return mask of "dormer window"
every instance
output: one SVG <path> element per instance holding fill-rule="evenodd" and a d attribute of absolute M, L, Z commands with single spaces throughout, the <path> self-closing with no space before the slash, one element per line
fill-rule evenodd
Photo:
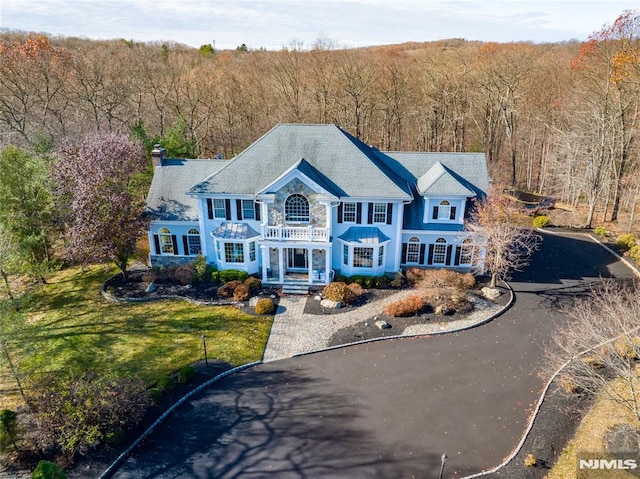
<path fill-rule="evenodd" d="M 432 219 L 437 220 L 455 220 L 456 214 L 456 207 L 451 205 L 450 201 L 444 200 L 440 202 L 438 206 L 434 206 L 433 211 Z"/>
<path fill-rule="evenodd" d="M 292 194 L 285 200 L 285 221 L 290 222 L 298 222 L 302 223 L 304 222 L 308 223 L 310 215 L 309 212 L 309 202 L 307 198 L 299 194 Z"/>

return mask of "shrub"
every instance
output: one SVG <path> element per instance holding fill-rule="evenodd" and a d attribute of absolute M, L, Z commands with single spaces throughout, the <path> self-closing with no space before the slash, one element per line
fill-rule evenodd
<path fill-rule="evenodd" d="M 635 238 L 633 234 L 624 234 L 617 237 L 616 241 L 616 245 L 624 251 L 628 251 L 637 245 Z"/>
<path fill-rule="evenodd" d="M 407 280 L 411 283 L 420 287 L 427 288 L 439 288 L 452 287 L 466 290 L 474 287 L 476 283 L 475 278 L 471 273 L 459 273 L 455 271 L 447 269 L 431 269 L 409 268 L 406 273 Z"/>
<path fill-rule="evenodd" d="M 15 448 L 18 437 L 18 427 L 17 414 L 13 411 L 8 409 L 0 410 L 0 453 L 6 453 Z"/>
<path fill-rule="evenodd" d="M 192 381 L 195 377 L 196 373 L 195 369 L 191 366 L 184 366 L 179 370 L 178 375 L 178 382 L 182 384 L 186 384 Z"/>
<path fill-rule="evenodd" d="M 607 235 L 607 231 L 605 227 L 603 226 L 599 226 L 593 229 L 594 233 L 601 237 L 601 238 L 605 238 Z"/>
<path fill-rule="evenodd" d="M 191 264 L 184 264 L 177 267 L 174 273 L 174 277 L 180 284 L 185 285 L 192 284 L 196 277 L 195 267 Z"/>
<path fill-rule="evenodd" d="M 390 281 L 389 285 L 393 288 L 400 288 L 403 286 L 405 277 L 404 277 L 402 273 L 399 272 L 395 274 L 394 279 Z"/>
<path fill-rule="evenodd" d="M 116 446 L 121 443 L 125 436 L 124 430 L 120 427 L 115 427 L 105 433 L 104 437 L 104 441 L 107 445 L 112 447 Z"/>
<path fill-rule="evenodd" d="M 634 261 L 639 264 L 640 264 L 640 245 L 636 245 L 629 250 L 629 257 Z"/>
<path fill-rule="evenodd" d="M 143 418 L 147 408 L 149 397 L 143 381 L 133 377 L 121 378 L 114 375 L 90 372 L 64 372 L 40 376 L 30 379 L 30 384 L 25 390 L 27 400 L 37 428 L 34 433 L 38 449 L 57 449 L 63 452 L 67 459 L 72 459 L 77 453 L 86 454 L 89 449 L 99 441 L 105 441 L 106 434 L 118 427 L 126 429 L 136 424 Z"/>
<path fill-rule="evenodd" d="M 160 378 L 157 383 L 157 389 L 162 393 L 173 390 L 175 386 L 175 382 L 173 378 L 169 375 L 165 375 Z"/>
<path fill-rule="evenodd" d="M 245 301 L 249 299 L 250 295 L 250 291 L 249 286 L 243 283 L 239 283 L 236 287 L 233 292 L 233 297 L 235 301 Z"/>
<path fill-rule="evenodd" d="M 151 403 L 152 404 L 157 405 L 161 403 L 162 401 L 163 393 L 157 388 L 150 388 L 148 391 L 148 396 Z"/>
<path fill-rule="evenodd" d="M 346 283 L 342 282 L 332 282 L 324 287 L 322 291 L 322 296 L 332 301 L 339 302 L 343 304 L 348 304 L 355 300 L 357 296 L 353 292 Z"/>
<path fill-rule="evenodd" d="M 207 260 L 202 254 L 198 254 L 196 260 L 193 264 L 194 269 L 195 273 L 195 279 L 198 281 L 203 281 L 208 278 L 211 272 L 211 266 L 207 264 Z"/>
<path fill-rule="evenodd" d="M 253 293 L 260 289 L 262 283 L 261 280 L 255 277 L 251 276 L 249 276 L 244 282 L 244 284 L 248 286 L 251 293 Z"/>
<path fill-rule="evenodd" d="M 537 461 L 534 455 L 530 453 L 525 457 L 524 462 L 524 466 L 528 468 L 532 467 L 536 467 Z"/>
<path fill-rule="evenodd" d="M 404 298 L 389 303 L 385 306 L 383 311 L 384 313 L 394 317 L 401 317 L 415 315 L 422 311 L 425 307 L 425 300 L 419 295 L 411 295 Z"/>
<path fill-rule="evenodd" d="M 237 280 L 233 280 L 228 282 L 227 282 L 217 289 L 217 293 L 219 297 L 225 298 L 229 298 L 233 296 L 235 290 L 238 285 L 243 284 Z"/>
<path fill-rule="evenodd" d="M 543 215 L 539 216 L 536 216 L 533 220 L 533 226 L 536 228 L 544 228 L 549 225 L 550 221 L 548 217 Z"/>
<path fill-rule="evenodd" d="M 54 463 L 47 461 L 41 460 L 33 472 L 31 478 L 34 479 L 67 479 L 67 477 L 64 473 L 63 470 Z"/>
<path fill-rule="evenodd" d="M 361 285 L 357 283 L 352 283 L 348 285 L 349 289 L 354 296 L 354 300 L 355 299 L 363 295 L 365 292 Z"/>
<path fill-rule="evenodd" d="M 255 308 L 255 312 L 260 315 L 267 314 L 273 314 L 275 311 L 275 304 L 272 299 L 268 298 L 262 298 L 257 301 Z"/>
<path fill-rule="evenodd" d="M 219 272 L 219 281 L 223 283 L 227 283 L 231 281 L 238 281 L 243 282 L 249 277 L 248 272 L 234 269 L 230 270 L 224 270 Z"/>
<path fill-rule="evenodd" d="M 213 270 L 210 275 L 210 278 L 213 283 L 221 283 L 220 276 L 220 271 L 214 270 Z"/>

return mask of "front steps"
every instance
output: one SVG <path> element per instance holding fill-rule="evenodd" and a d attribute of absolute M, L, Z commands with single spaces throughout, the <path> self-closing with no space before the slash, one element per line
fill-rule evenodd
<path fill-rule="evenodd" d="M 301 284 L 285 284 L 282 288 L 282 295 L 305 295 L 309 294 L 309 286 Z"/>

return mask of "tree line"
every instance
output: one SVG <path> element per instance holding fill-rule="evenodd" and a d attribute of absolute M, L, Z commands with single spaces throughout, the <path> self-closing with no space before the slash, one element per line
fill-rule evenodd
<path fill-rule="evenodd" d="M 97 133 L 135 134 L 149 147 L 154 138 L 172 136 L 179 156 L 210 157 L 220 154 L 232 157 L 279 122 L 335 123 L 366 142 L 384 150 L 451 151 L 485 151 L 493 178 L 530 191 L 552 195 L 569 204 L 586 206 L 586 225 L 605 220 L 617 221 L 621 208 L 633 211 L 639 195 L 637 135 L 640 98 L 640 12 L 627 10 L 611 25 L 593 33 L 587 41 L 546 44 L 472 42 L 459 39 L 360 49 L 340 48 L 324 38 L 309 48 L 294 42 L 279 51 L 195 49 L 172 43 L 137 43 L 129 41 L 97 41 L 5 31 L 0 37 L 0 145 L 14 144 L 33 149 L 47 149 Z"/>

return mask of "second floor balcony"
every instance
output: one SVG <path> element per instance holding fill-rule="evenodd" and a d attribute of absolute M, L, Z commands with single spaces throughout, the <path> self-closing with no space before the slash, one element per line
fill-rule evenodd
<path fill-rule="evenodd" d="M 267 240 L 290 241 L 302 241 L 325 242 L 329 242 L 329 229 L 316 227 L 311 225 L 307 226 L 294 226 L 282 225 L 272 226 L 262 225 L 262 239 Z"/>

